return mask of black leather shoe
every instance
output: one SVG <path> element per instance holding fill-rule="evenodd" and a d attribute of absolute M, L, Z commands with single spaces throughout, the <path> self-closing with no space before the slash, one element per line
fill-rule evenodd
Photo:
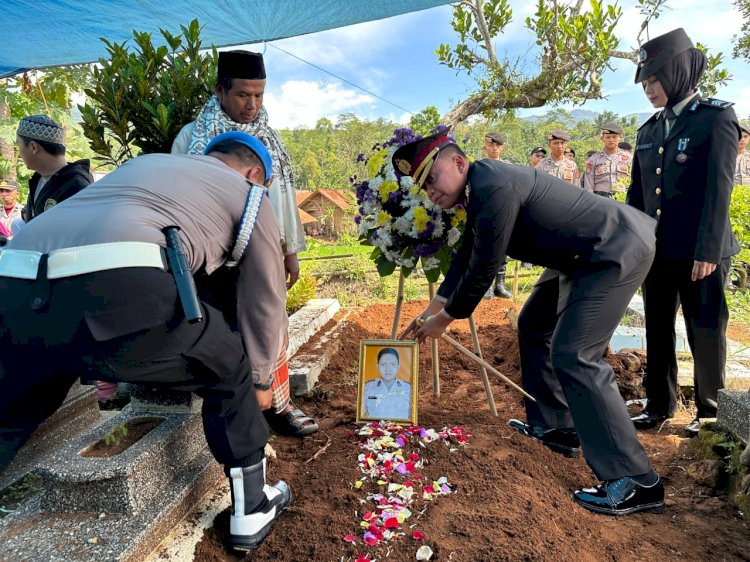
<path fill-rule="evenodd" d="M 552 429 L 531 425 L 516 419 L 511 419 L 506 423 L 511 427 L 517 430 L 523 435 L 543 444 L 555 452 L 563 455 L 569 458 L 576 457 L 579 451 L 580 443 L 577 433 L 573 431 L 568 431 L 557 429 Z"/>
<path fill-rule="evenodd" d="M 630 477 L 624 477 L 619 479 L 603 482 L 595 487 L 587 487 L 576 489 L 571 495 L 573 500 L 584 508 L 597 513 L 608 515 L 627 515 L 642 511 L 647 512 L 662 513 L 664 509 L 664 489 L 660 478 L 651 486 L 643 486 Z"/>
<path fill-rule="evenodd" d="M 642 412 L 630 418 L 636 429 L 652 429 L 671 416 L 654 414 L 647 410 L 643 410 Z"/>
<path fill-rule="evenodd" d="M 699 418 L 695 418 L 692 422 L 685 427 L 685 431 L 689 437 L 693 437 L 697 436 L 699 432 L 701 427 L 701 423 Z"/>

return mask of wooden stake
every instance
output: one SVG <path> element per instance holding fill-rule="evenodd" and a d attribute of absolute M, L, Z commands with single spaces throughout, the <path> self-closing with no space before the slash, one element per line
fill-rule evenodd
<path fill-rule="evenodd" d="M 512 301 L 516 301 L 518 294 L 519 277 L 520 261 L 515 259 L 514 272 L 512 290 Z"/>
<path fill-rule="evenodd" d="M 481 374 L 489 408 L 493 416 L 498 416 L 489 380 L 485 366 L 480 363 L 480 372 Z M 473 319 L 473 315 L 468 318 L 472 342 L 476 355 L 482 360 L 482 356 L 479 341 L 474 320 Z M 438 340 L 433 339 L 434 343 Z"/>
<path fill-rule="evenodd" d="M 401 309 L 404 298 L 404 287 L 405 277 L 401 269 L 399 279 L 398 290 L 396 304 L 394 318 L 392 326 L 391 335 L 390 339 L 395 340 L 398 334 L 397 333 L 400 316 Z"/>
<path fill-rule="evenodd" d="M 432 360 L 433 386 L 433 391 L 435 396 L 440 396 L 439 362 L 438 351 L 438 340 L 433 338 L 431 344 Z M 428 286 L 430 301 L 434 298 L 435 292 L 435 284 L 429 281 Z"/>

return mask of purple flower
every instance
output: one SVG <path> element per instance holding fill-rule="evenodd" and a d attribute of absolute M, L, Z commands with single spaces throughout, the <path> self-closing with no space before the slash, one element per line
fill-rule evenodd
<path fill-rule="evenodd" d="M 415 256 L 420 257 L 427 257 L 437 253 L 442 245 L 442 241 L 431 241 L 417 244 L 414 249 Z"/>
<path fill-rule="evenodd" d="M 356 215 L 354 218 L 354 220 L 355 224 L 359 225 L 361 222 L 362 218 L 360 215 Z"/>

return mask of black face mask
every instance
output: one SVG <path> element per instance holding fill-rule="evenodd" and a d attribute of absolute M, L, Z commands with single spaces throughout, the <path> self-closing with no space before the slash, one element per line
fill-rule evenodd
<path fill-rule="evenodd" d="M 659 70 L 655 75 L 662 86 L 668 98 L 667 107 L 671 107 L 693 94 L 707 66 L 707 56 L 697 48 L 692 48 L 677 55 L 670 63 Z"/>

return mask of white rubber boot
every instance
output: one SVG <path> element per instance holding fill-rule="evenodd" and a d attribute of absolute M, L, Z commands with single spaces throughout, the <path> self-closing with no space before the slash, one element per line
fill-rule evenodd
<path fill-rule="evenodd" d="M 230 485 L 232 497 L 232 514 L 230 520 L 230 545 L 234 548 L 240 550 L 251 550 L 256 548 L 268 534 L 273 524 L 292 501 L 292 495 L 289 487 L 285 482 L 280 481 L 272 485 L 265 484 L 265 458 L 262 462 L 248 467 L 238 467 L 229 469 Z"/>

